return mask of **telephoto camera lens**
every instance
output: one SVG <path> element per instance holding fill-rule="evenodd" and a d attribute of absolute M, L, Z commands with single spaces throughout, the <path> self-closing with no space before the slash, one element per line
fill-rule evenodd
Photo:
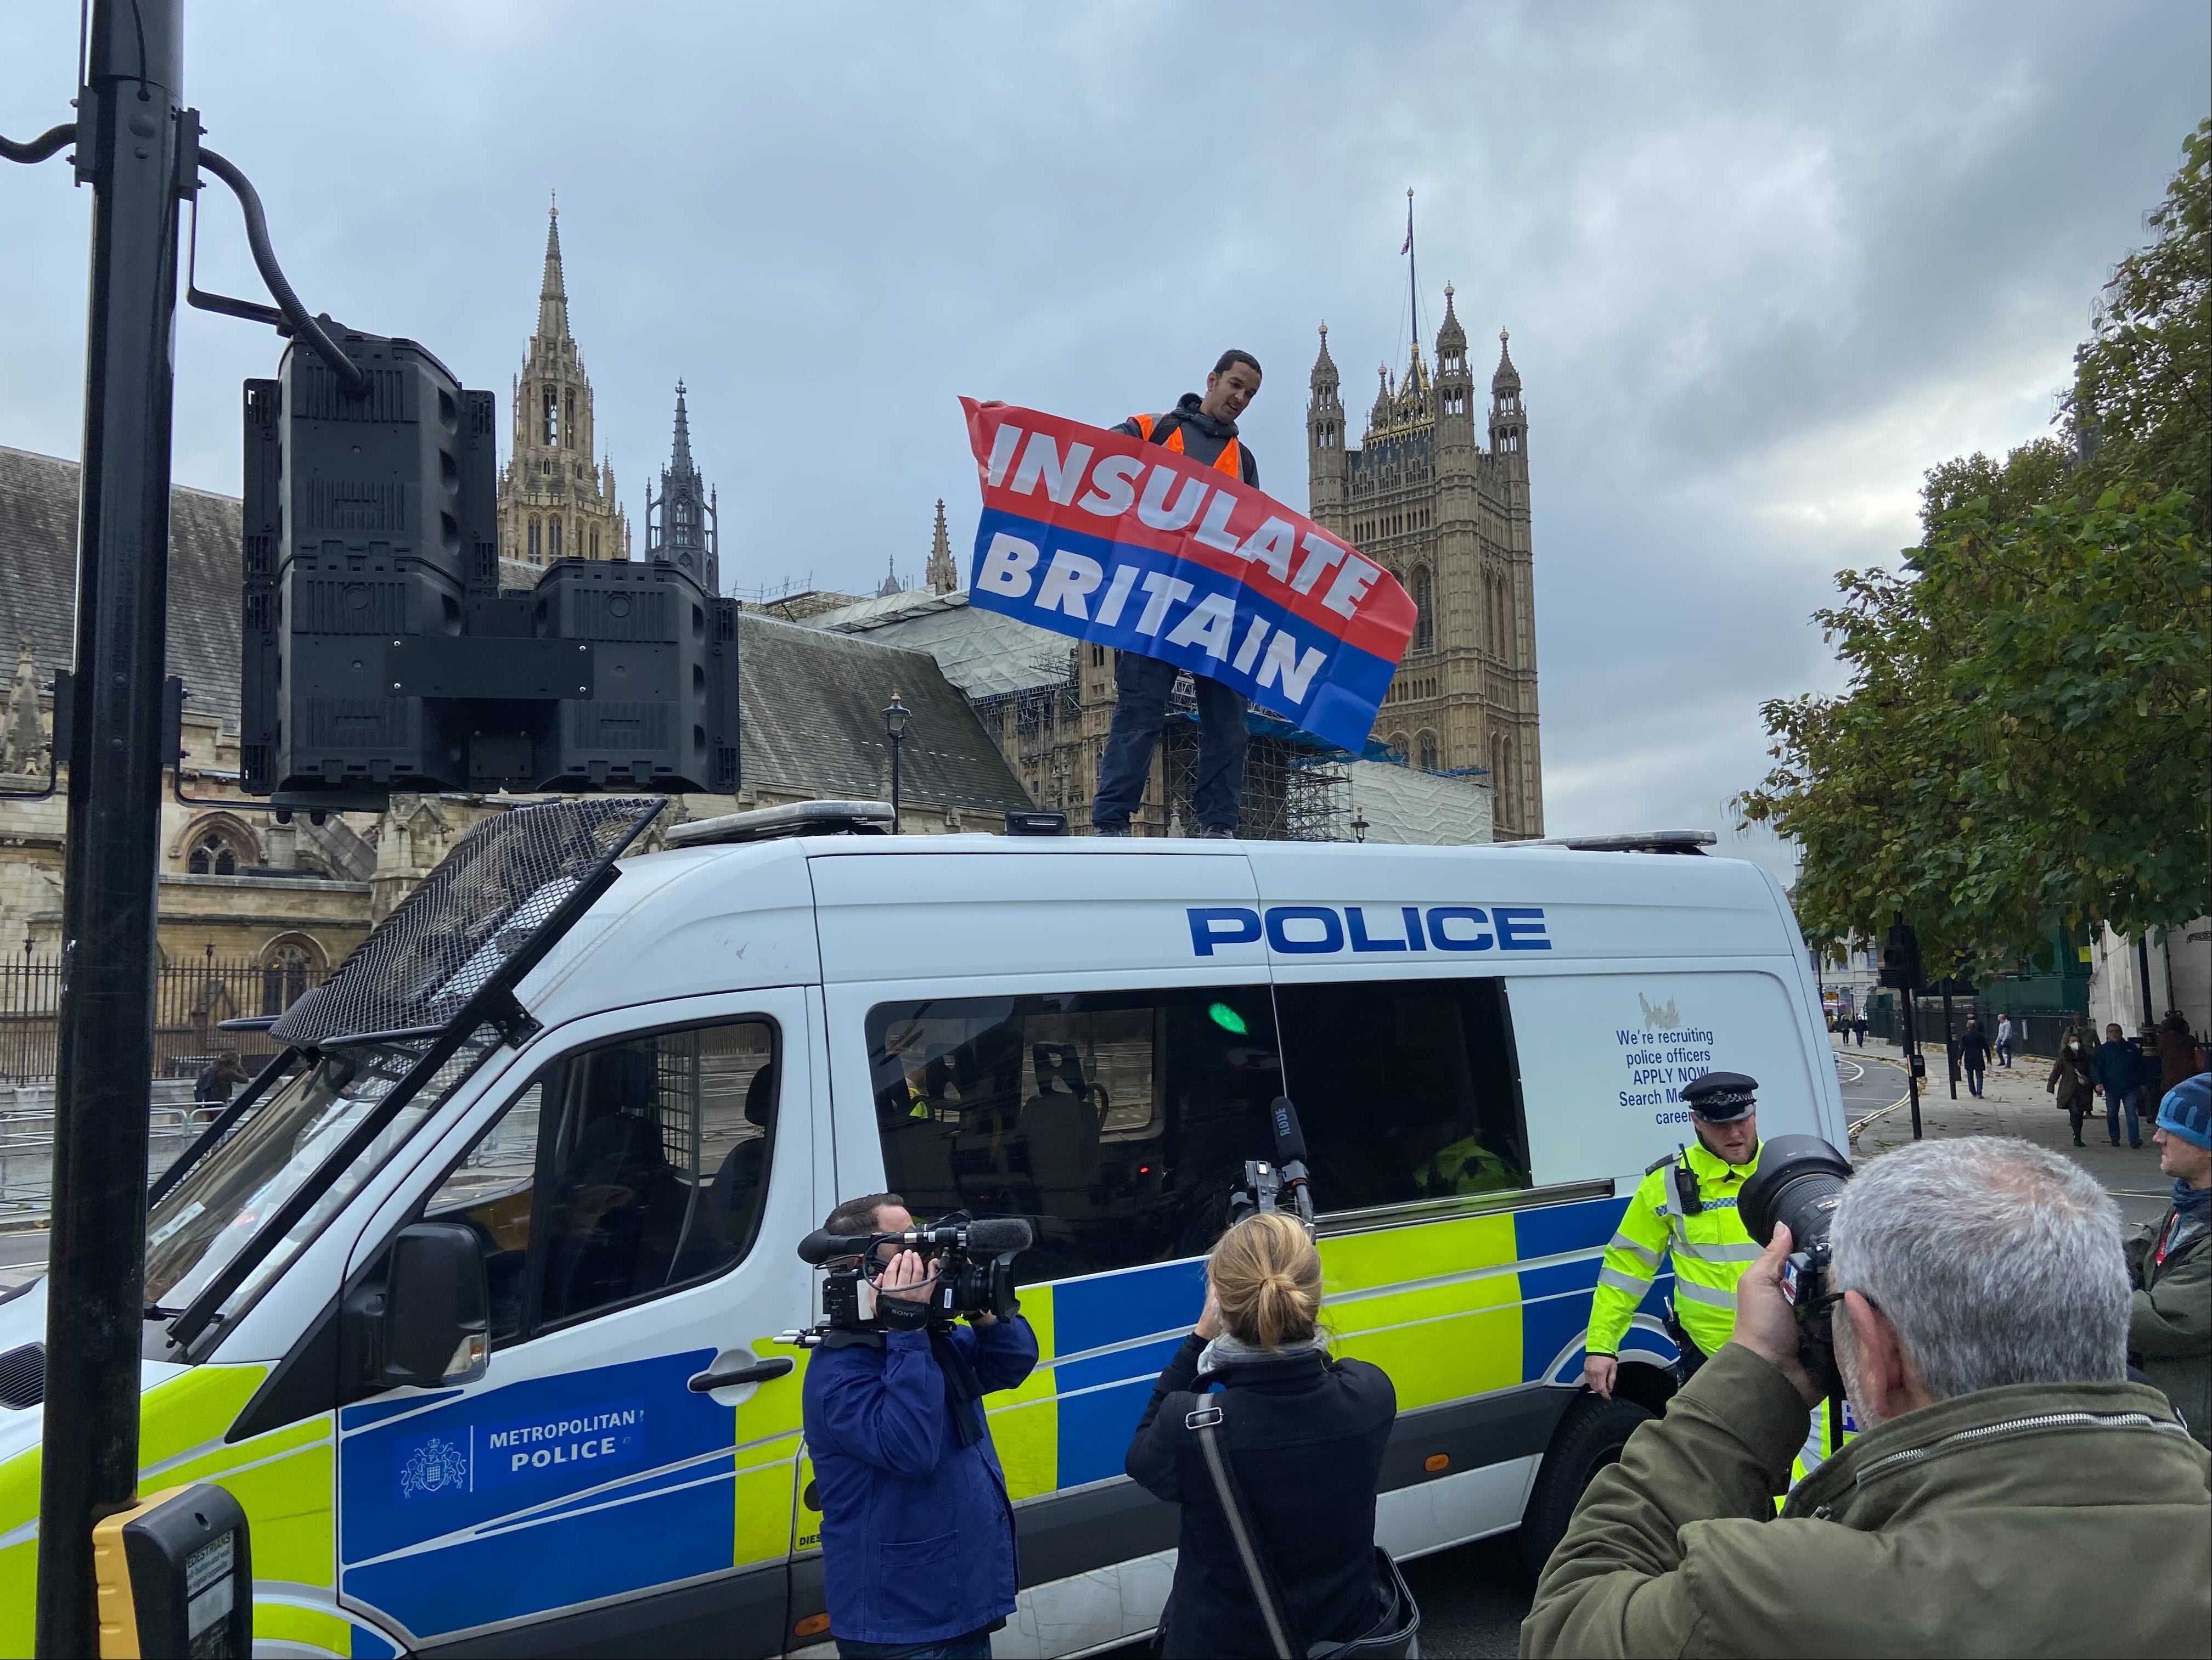
<path fill-rule="evenodd" d="M 1770 1139 L 1760 1149 L 1758 1171 L 1741 1191 L 1739 1210 L 1747 1231 L 1762 1247 L 1771 1243 L 1777 1222 L 1790 1227 L 1793 1252 L 1814 1252 L 1826 1246 L 1842 1188 L 1853 1172 L 1849 1159 L 1818 1136 L 1790 1135 Z"/>

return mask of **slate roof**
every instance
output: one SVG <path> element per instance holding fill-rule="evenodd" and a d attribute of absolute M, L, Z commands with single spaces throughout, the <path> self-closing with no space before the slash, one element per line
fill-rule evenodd
<path fill-rule="evenodd" d="M 1066 636 L 1039 629 L 1010 617 L 970 606 L 965 591 L 939 596 L 925 590 L 908 590 L 808 618 L 811 627 L 926 651 L 937 660 L 947 678 L 969 696 L 979 698 L 1061 684 L 1067 678 L 1074 642 Z"/>
<path fill-rule="evenodd" d="M 0 653 L 11 673 L 20 643 L 32 647 L 40 686 L 49 685 L 54 671 L 72 666 L 79 468 L 70 461 L 0 446 Z M 183 678 L 190 695 L 187 709 L 234 727 L 238 717 L 240 608 L 240 503 L 235 499 L 179 487 L 172 489 L 167 671 Z"/>
<path fill-rule="evenodd" d="M 996 812 L 1034 805 L 972 708 L 929 654 L 746 613 L 740 620 L 740 765 L 746 786 L 826 798 L 879 799 L 886 791 L 888 747 L 880 712 L 895 687 L 914 715 L 902 755 L 902 794 L 908 801 Z M 73 661 L 78 465 L 69 461 L 0 446 L 0 676 L 12 672 L 18 641 L 31 645 L 41 684 Z M 180 487 L 173 490 L 167 661 L 191 692 L 187 708 L 235 727 L 239 710 L 240 503 L 235 499 Z M 538 572 L 511 572 L 527 587 Z"/>
<path fill-rule="evenodd" d="M 895 688 L 913 714 L 900 758 L 903 800 L 994 812 L 1029 808 L 1034 805 L 964 696 L 927 651 L 905 649 L 744 612 L 740 619 L 741 771 L 746 788 L 797 791 L 828 798 L 882 799 L 887 792 L 889 745 L 880 714 Z"/>

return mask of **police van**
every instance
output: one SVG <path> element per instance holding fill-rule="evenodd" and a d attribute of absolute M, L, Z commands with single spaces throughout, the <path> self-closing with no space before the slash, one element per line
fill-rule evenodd
<path fill-rule="evenodd" d="M 1042 1359 L 1024 1386 L 987 1402 L 1019 1531 L 1020 1608 L 993 1642 L 999 1656 L 1063 1656 L 1117 1645 L 1155 1626 L 1171 1578 L 1176 1516 L 1122 1475 L 1124 1452 L 1157 1373 L 1201 1310 L 1203 1261 L 1247 1159 L 1268 1158 L 1267 1105 L 1286 1093 L 1303 1116 L 1334 1349 L 1385 1368 L 1401 1403 L 1379 1501 L 1382 1542 L 1405 1557 L 1522 1527 L 1534 1554 L 1555 1539 L 1583 1485 L 1670 1389 L 1661 1280 L 1625 1342 L 1615 1401 L 1583 1389 L 1583 1335 L 1602 1251 L 1641 1172 L 1692 1136 L 1678 1085 L 1715 1066 L 1760 1079 L 1763 1131 L 1842 1137 L 1841 1104 L 1806 952 L 1781 891 L 1753 864 L 1691 855 L 1693 838 L 1456 848 L 989 836 L 890 836 L 866 806 L 819 803 L 678 827 L 663 850 L 627 856 L 661 804 L 605 797 L 519 807 L 478 825 L 333 976 L 274 1025 L 283 1051 L 153 1189 L 148 1229 L 141 1489 L 218 1481 L 251 1517 L 256 1651 L 277 1656 L 828 1653 L 818 1525 L 799 1404 L 808 1350 L 779 1340 L 819 1318 L 818 1279 L 793 1249 L 841 1198 L 895 1190 L 920 1214 L 1023 1215 L 1036 1231 L 1017 1273 Z M 38 1499 L 42 1282 L 0 1308 L 0 1653 L 30 1651 Z M 887 1572 L 924 1580 L 951 1541 L 917 1544 Z"/>

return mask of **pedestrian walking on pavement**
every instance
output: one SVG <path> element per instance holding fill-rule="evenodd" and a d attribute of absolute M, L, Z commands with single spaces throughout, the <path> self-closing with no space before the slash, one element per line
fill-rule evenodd
<path fill-rule="evenodd" d="M 2119 1146 L 2119 1115 L 2124 1110 L 2130 1147 L 2141 1147 L 2136 1093 L 2141 1080 L 2142 1058 L 2138 1046 L 2126 1039 L 2123 1027 L 2117 1021 L 2106 1026 L 2106 1041 L 2099 1045 L 2092 1057 L 2091 1073 L 2097 1091 L 2105 1098 L 2109 1140 L 2113 1146 Z"/>
<path fill-rule="evenodd" d="M 2128 1243 L 2128 1259 L 2135 1291 L 2128 1340 L 2131 1354 L 2152 1383 L 2164 1391 L 2197 1440 L 2212 1449 L 2212 1072 L 2185 1079 L 2163 1098 L 2154 1133 L 2163 1172 L 2173 1177 L 2172 1204 L 2163 1219 Z"/>
<path fill-rule="evenodd" d="M 2001 1016 L 1995 1036 L 1995 1047 L 1998 1065 L 2008 1069 L 2012 1067 L 2012 1052 L 2014 1037 L 2014 1027 L 2009 1013 Z"/>
<path fill-rule="evenodd" d="M 1977 1098 L 1982 1098 L 1984 1079 L 1990 1055 L 1990 1044 L 1987 1036 L 1979 1026 L 1978 1018 L 1970 1017 L 1966 1030 L 1958 1043 L 1959 1059 L 1964 1068 L 1971 1092 Z"/>
<path fill-rule="evenodd" d="M 2090 1070 L 2093 1050 L 2084 1030 L 2076 1027 L 2067 1033 L 2046 1082 L 2046 1092 L 2055 1094 L 2058 1108 L 2068 1114 L 2075 1146 L 2085 1146 L 2081 1134 L 2083 1122 L 2094 1110 L 2094 1086 Z"/>
<path fill-rule="evenodd" d="M 1857 1047 L 1864 1049 L 1868 1026 L 1868 1021 L 1864 1013 L 1861 1012 L 1854 1016 L 1851 1025 L 1853 1035 Z"/>
<path fill-rule="evenodd" d="M 2159 1099 L 2162 1102 L 2166 1095 L 2202 1068 L 2197 1064 L 2197 1045 L 2185 1017 L 2178 1010 L 2166 1011 L 2155 1036 L 2160 1067 Z"/>

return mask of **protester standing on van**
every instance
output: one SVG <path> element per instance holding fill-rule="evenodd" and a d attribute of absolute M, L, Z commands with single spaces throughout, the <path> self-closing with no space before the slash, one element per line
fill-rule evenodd
<path fill-rule="evenodd" d="M 1181 671 L 1171 662 L 1125 650 L 1115 654 L 1117 700 L 1101 764 L 1091 816 L 1096 834 L 1126 836 L 1149 779 L 1152 754 L 1164 722 L 1169 696 Z M 1223 353 L 1206 380 L 1205 394 L 1185 393 L 1166 414 L 1134 416 L 1113 428 L 1258 487 L 1257 461 L 1239 436 L 1237 418 L 1258 394 L 1261 367 L 1250 353 L 1233 349 Z M 1194 675 L 1200 728 L 1198 763 L 1191 804 L 1200 836 L 1229 839 L 1237 831 L 1248 735 L 1245 698 L 1235 690 L 1207 677 Z"/>
<path fill-rule="evenodd" d="M 2090 1073 L 2091 1049 L 2084 1030 L 2076 1027 L 2067 1033 L 2046 1082 L 2046 1092 L 2055 1094 L 2058 1108 L 2068 1114 L 2075 1146 L 2085 1146 L 2081 1133 L 2083 1120 L 2094 1110 L 2094 1084 Z"/>
<path fill-rule="evenodd" d="M 2160 1170 L 2173 1178 L 2172 1201 L 2166 1218 L 2128 1243 L 2128 1262 L 2135 1289 L 2128 1347 L 2145 1373 L 2171 1400 L 2199 1442 L 2212 1449 L 2212 1072 L 2185 1079 L 2162 1098 L 2153 1138 L 2160 1152 Z"/>
<path fill-rule="evenodd" d="M 1314 1645 L 1342 1643 L 1369 1634 L 1386 1612 L 1374 1541 L 1377 1482 L 1395 1414 L 1395 1393 L 1388 1375 L 1364 1361 L 1332 1359 L 1319 1326 L 1324 1280 L 1318 1253 L 1301 1223 L 1279 1212 L 1250 1215 L 1224 1235 L 1208 1260 L 1208 1296 L 1198 1325 L 1161 1373 L 1126 1460 L 1127 1473 L 1158 1498 L 1180 1505 L 1179 1553 L 1171 1593 L 1161 1620 L 1158 1653 L 1170 1660 L 1190 1657 L 1274 1656 L 1277 1652 L 1237 1540 L 1248 1541 L 1287 1627 L 1287 1652 L 1304 1657 Z M 1242 1517 L 1240 1525 L 1224 1505 L 1201 1433 L 1212 1433 Z"/>
<path fill-rule="evenodd" d="M 2136 1092 L 2142 1079 L 2142 1067 L 2140 1049 L 2125 1038 L 2124 1029 L 2118 1022 L 2106 1027 L 2106 1041 L 2098 1046 L 2092 1057 L 2091 1070 L 2096 1088 L 2106 1098 L 2108 1135 L 2112 1146 L 2119 1146 L 2119 1113 L 2124 1109 L 2130 1147 L 2141 1147 Z"/>
<path fill-rule="evenodd" d="M 1018 1387 L 1038 1359 L 1037 1341 L 1025 1320 L 975 1314 L 966 1329 L 932 1318 L 933 1271 L 910 1250 L 890 1257 L 874 1302 L 878 1330 L 833 1335 L 810 1358 L 802 1389 L 804 1433 L 815 1474 L 830 1632 L 844 1660 L 988 1660 L 990 1636 L 1014 1611 L 1017 1587 L 1013 1512 L 981 1406 L 981 1395 Z M 880 1193 L 837 1205 L 823 1225 L 830 1233 L 863 1235 L 911 1230 L 915 1223 L 899 1195 Z"/>
<path fill-rule="evenodd" d="M 1742 1185 L 1756 1173 L 1759 1152 L 1754 1079 L 1746 1074 L 1711 1071 L 1682 1087 L 1681 1098 L 1692 1114 L 1697 1144 L 1649 1165 L 1605 1253 L 1592 1303 L 1586 1342 L 1585 1382 L 1599 1395 L 1611 1399 L 1617 1376 L 1619 1345 L 1670 1251 L 1676 1284 L 1668 1325 L 1682 1356 L 1679 1376 L 1685 1381 L 1728 1341 L 1735 1322 L 1736 1281 L 1759 1253 L 1737 1212 Z"/>

